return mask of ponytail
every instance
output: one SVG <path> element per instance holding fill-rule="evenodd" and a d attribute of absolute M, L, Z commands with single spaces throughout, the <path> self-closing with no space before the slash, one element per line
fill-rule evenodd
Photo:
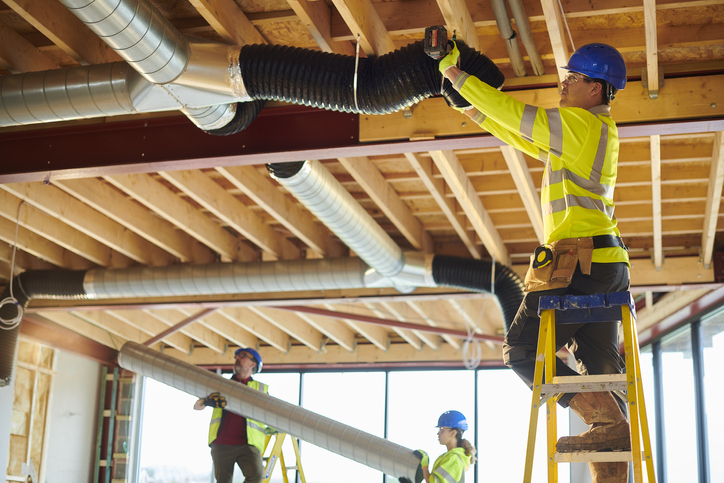
<path fill-rule="evenodd" d="M 464 448 L 466 455 L 471 456 L 471 464 L 475 464 L 477 460 L 476 456 L 476 448 L 466 439 L 462 438 L 463 431 L 459 428 L 455 428 L 457 442 L 457 446 Z"/>

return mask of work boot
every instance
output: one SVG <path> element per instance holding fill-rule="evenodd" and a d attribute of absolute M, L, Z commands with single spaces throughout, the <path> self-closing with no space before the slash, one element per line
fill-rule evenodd
<path fill-rule="evenodd" d="M 628 462 L 588 462 L 591 475 L 592 483 L 628 483 L 628 478 L 629 466 Z"/>
<path fill-rule="evenodd" d="M 608 392 L 584 392 L 576 394 L 570 401 L 569 406 L 590 426 L 589 430 L 576 436 L 568 436 L 560 438 L 556 446 L 558 453 L 631 450 L 629 424 L 612 394 Z"/>

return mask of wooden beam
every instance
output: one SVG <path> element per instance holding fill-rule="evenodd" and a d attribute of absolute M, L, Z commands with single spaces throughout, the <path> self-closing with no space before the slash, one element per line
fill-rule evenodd
<path fill-rule="evenodd" d="M 425 323 L 432 327 L 439 327 L 438 321 L 428 315 L 432 307 L 430 305 L 424 306 L 425 302 L 415 302 L 409 301 L 407 303 L 418 315 Z M 461 346 L 460 339 L 446 334 L 441 334 L 441 337 L 451 346 L 458 351 Z"/>
<path fill-rule="evenodd" d="M 416 312 L 407 304 L 403 302 L 395 302 L 379 301 L 378 303 L 382 306 L 399 321 L 410 323 L 411 321 L 416 322 L 419 318 Z M 441 336 L 434 333 L 416 330 L 412 330 L 412 333 L 416 335 L 424 344 L 434 350 L 438 350 L 441 348 L 443 340 Z"/>
<path fill-rule="evenodd" d="M 103 180 L 94 178 L 83 179 L 59 179 L 53 180 L 53 184 L 69 194 L 87 204 L 133 232 L 178 258 L 180 262 L 200 264 L 215 262 L 216 254 L 184 232 L 178 229 L 167 221 L 160 218 L 117 190 L 110 187 Z"/>
<path fill-rule="evenodd" d="M 253 243 L 278 259 L 300 259 L 300 250 L 281 234 L 268 225 L 254 212 L 200 170 L 184 170 L 182 171 L 163 171 L 158 174 L 229 226 L 247 238 Z"/>
<path fill-rule="evenodd" d="M 453 151 L 432 151 L 430 155 L 449 186 L 488 252 L 500 263 L 509 264 L 509 258 L 507 250 L 495 226 L 490 218 L 458 159 Z"/>
<path fill-rule="evenodd" d="M 221 353 L 225 353 L 225 339 L 214 332 L 198 323 L 195 323 L 182 328 L 178 331 L 211 349 Z M 170 328 L 186 319 L 192 313 L 198 312 L 198 309 L 194 310 L 180 309 L 164 309 L 148 310 L 146 309 L 142 311 L 150 316 L 155 318 Z M 144 339 L 141 343 L 147 342 Z"/>
<path fill-rule="evenodd" d="M 565 20 L 562 15 L 559 4 L 556 0 L 541 0 L 541 3 L 555 61 L 557 68 L 568 64 L 569 54 L 564 27 Z M 559 81 L 561 82 L 566 72 L 558 68 Z"/>
<path fill-rule="evenodd" d="M 228 261 L 232 260 L 245 261 L 256 260 L 260 257 L 252 248 L 234 236 L 162 184 L 148 175 L 141 174 L 137 175 L 127 175 L 105 176 L 104 179 L 113 185 L 158 214 L 222 256 L 223 260 Z"/>
<path fill-rule="evenodd" d="M 355 55 L 355 49 L 349 41 L 335 41 L 331 35 L 331 9 L 326 3 L 321 1 L 295 0 L 287 0 L 287 2 L 299 18 L 322 51 L 350 56 Z"/>
<path fill-rule="evenodd" d="M 67 54 L 81 65 L 99 64 L 109 62 L 122 61 L 121 57 L 100 38 L 96 35 L 64 5 L 54 0 L 7 0 L 6 4 Z"/>
<path fill-rule="evenodd" d="M 432 239 L 404 201 L 402 201 L 397 193 L 384 178 L 368 157 L 356 157 L 354 158 L 337 158 L 342 165 L 370 197 L 377 206 L 398 229 L 407 240 L 416 249 L 428 253 L 432 252 L 433 248 Z"/>
<path fill-rule="evenodd" d="M 658 98 L 659 88 L 658 49 L 657 30 L 656 7 L 656 0 L 643 0 L 643 6 L 645 26 L 646 61 L 647 65 L 646 69 L 647 75 L 647 86 L 649 97 L 653 99 Z"/>
<path fill-rule="evenodd" d="M 212 27 L 217 34 L 226 42 L 232 45 L 243 46 L 249 44 L 266 44 L 267 42 L 246 16 L 237 4 L 232 0 L 190 0 L 190 2 L 196 9 Z"/>
<path fill-rule="evenodd" d="M 257 347 L 259 343 L 258 338 L 222 314 L 215 312 L 201 319 L 197 323 L 211 330 L 230 342 L 241 347 Z"/>
<path fill-rule="evenodd" d="M 391 36 L 384 25 L 370 0 L 331 0 L 336 8 L 352 32 L 355 37 L 359 35 L 360 46 L 368 56 L 380 56 L 395 50 L 395 46 Z"/>
<path fill-rule="evenodd" d="M 42 71 L 56 69 L 60 67 L 56 62 L 52 60 L 6 24 L 0 20 L 0 66 L 14 74 L 37 71 Z"/>
<path fill-rule="evenodd" d="M 705 211 L 701 245 L 702 249 L 702 258 L 705 267 L 710 267 L 713 256 L 714 245 L 719 217 L 719 212 L 723 194 L 724 178 L 724 131 L 716 133 L 712 151 L 709 179 L 707 190 L 706 207 Z"/>
<path fill-rule="evenodd" d="M 255 202 L 313 250 L 320 254 L 328 257 L 341 256 L 347 252 L 346 248 L 332 237 L 328 229 L 316 222 L 309 212 L 299 207 L 297 203 L 281 192 L 268 177 L 260 174 L 255 166 L 231 166 L 217 168 L 217 171 L 236 187 Z"/>
<path fill-rule="evenodd" d="M 507 145 L 500 148 L 504 157 L 522 200 L 531 223 L 540 244 L 544 244 L 544 232 L 540 199 L 536 188 L 533 181 L 523 153 L 510 146 Z"/>
<path fill-rule="evenodd" d="M 0 185 L 1 188 L 39 209 L 113 249 L 138 262 L 149 265 L 165 265 L 173 262 L 173 257 L 134 233 L 128 231 L 122 226 L 54 186 L 35 183 L 14 183 Z"/>
<path fill-rule="evenodd" d="M 464 215 L 458 213 L 458 208 L 456 204 L 455 199 L 447 196 L 448 188 L 444 180 L 435 176 L 433 172 L 433 160 L 428 156 L 424 156 L 414 153 L 405 153 L 405 155 L 420 179 L 428 190 L 459 237 L 470 253 L 476 259 L 482 258 L 480 246 L 476 243 L 475 236 L 475 232 L 467 228 L 467 221 Z"/>
<path fill-rule="evenodd" d="M 419 350 L 421 349 L 422 345 L 421 339 L 414 331 L 396 327 L 391 329 L 409 344 Z M 375 304 L 369 303 L 364 303 L 365 307 L 369 309 L 376 317 L 384 318 L 388 315 L 380 309 L 375 306 Z M 404 321 L 400 314 L 395 311 L 391 311 L 382 304 L 379 304 L 398 320 Z"/>
<path fill-rule="evenodd" d="M 353 319 L 340 316 L 340 320 L 344 321 L 348 325 L 359 334 L 377 347 L 383 352 L 387 350 L 389 343 L 389 332 L 384 328 L 376 325 L 360 322 Z M 324 307 L 332 311 L 338 311 L 333 304 L 323 304 Z"/>
<path fill-rule="evenodd" d="M 672 134 L 660 123 L 680 119 L 694 119 L 711 120 L 724 118 L 724 103 L 720 102 L 715 93 L 724 82 L 724 74 L 719 75 L 684 77 L 667 79 L 667 88 L 659 93 L 659 97 L 655 101 L 649 98 L 643 85 L 638 81 L 628 82 L 626 88 L 618 93 L 612 105 L 612 116 L 618 125 L 621 138 L 630 137 L 626 124 L 658 123 L 644 129 L 638 129 L 636 136 L 655 134 Z M 398 113 L 382 116 L 360 116 L 360 141 L 366 143 L 402 139 L 415 139 L 424 133 L 427 138 L 473 135 L 483 132 L 476 124 L 469 122 L 464 126 L 454 120 L 450 107 L 440 97 L 421 101 L 413 111 L 410 120 Z M 545 108 L 553 108 L 559 105 L 560 97 L 557 88 L 542 88 L 507 92 L 512 97 L 524 103 Z M 424 144 L 423 140 L 415 144 Z"/>
<path fill-rule="evenodd" d="M 250 306 L 250 310 L 269 322 L 309 348 L 314 351 L 321 351 L 323 345 L 322 338 L 322 333 L 308 324 L 305 320 L 293 313 L 286 311 L 283 312 L 278 309 Z"/>
<path fill-rule="evenodd" d="M 653 244 L 654 248 L 653 255 L 653 259 L 654 265 L 657 270 L 661 269 L 663 262 L 662 239 L 661 185 L 661 161 L 660 136 L 656 135 L 650 137 L 651 163 L 652 194 L 653 222 L 654 229 L 653 236 Z"/>
<path fill-rule="evenodd" d="M 92 262 L 77 255 L 33 232 L 23 227 L 18 227 L 15 222 L 0 218 L 0 240 L 8 244 L 8 246 L 15 246 L 19 249 L 55 266 L 60 267 L 80 270 L 93 268 L 95 266 Z"/>
<path fill-rule="evenodd" d="M 437 2 L 451 36 L 453 32 L 470 47 L 478 51 L 482 51 L 479 37 L 469 9 L 464 0 L 437 0 Z"/>
<path fill-rule="evenodd" d="M 0 190 L 0 215 L 30 231 L 97 265 L 114 268 L 128 267 L 135 263 L 133 260 L 113 250 L 104 244 L 62 222 L 5 191 Z"/>
<path fill-rule="evenodd" d="M 288 335 L 278 328 L 272 325 L 267 321 L 247 308 L 229 307 L 217 312 L 233 322 L 239 325 L 245 330 L 267 343 L 279 351 L 284 352 L 288 352 L 290 345 L 290 340 Z"/>
<path fill-rule="evenodd" d="M 123 311 L 108 310 L 103 313 L 109 317 L 111 321 L 115 318 L 119 324 L 126 324 L 139 330 L 146 334 L 144 342 L 168 329 L 168 326 L 157 319 L 139 310 Z M 160 341 L 182 351 L 189 351 L 194 343 L 191 338 L 181 333 L 175 333 L 166 336 Z"/>
<path fill-rule="evenodd" d="M 356 346 L 355 333 L 345 324 L 338 320 L 333 320 L 329 318 L 321 316 L 299 312 L 295 312 L 301 319 L 306 321 L 311 326 L 318 330 L 341 347 L 350 352 L 354 352 Z M 321 352 L 326 352 L 326 342 L 322 347 Z"/>

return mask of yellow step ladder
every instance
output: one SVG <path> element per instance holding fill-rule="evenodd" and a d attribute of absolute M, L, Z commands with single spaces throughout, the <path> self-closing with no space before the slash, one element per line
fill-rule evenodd
<path fill-rule="evenodd" d="M 305 475 L 302 468 L 298 440 L 298 438 L 289 436 L 295 454 L 296 466 L 286 466 L 283 450 L 283 444 L 287 436 L 286 433 L 277 432 L 271 435 L 267 435 L 264 447 L 264 452 L 261 454 L 265 454 L 270 442 L 272 438 L 276 438 L 271 451 L 268 456 L 264 456 L 263 459 L 266 462 L 263 483 L 269 483 L 275 466 L 279 462 L 282 469 L 282 475 L 284 483 L 289 483 L 288 475 L 288 471 L 295 470 L 299 473 L 301 483 L 306 483 Z"/>
<path fill-rule="evenodd" d="M 547 466 L 549 483 L 558 483 L 557 464 L 565 462 L 604 462 L 633 461 L 634 483 L 642 483 L 642 460 L 646 465 L 649 483 L 655 483 L 653 462 L 641 376 L 639 348 L 635 324 L 635 306 L 629 291 L 616 293 L 579 296 L 546 296 L 540 298 L 538 313 L 541 318 L 537 348 L 524 477 L 524 483 L 531 482 L 539 409 L 545 403 L 547 407 Z M 631 451 L 603 452 L 556 453 L 557 433 L 557 401 L 564 393 L 591 392 L 600 392 L 613 390 L 627 399 L 631 433 Z M 586 376 L 556 376 L 555 324 L 609 322 L 622 321 L 626 367 L 625 374 Z"/>

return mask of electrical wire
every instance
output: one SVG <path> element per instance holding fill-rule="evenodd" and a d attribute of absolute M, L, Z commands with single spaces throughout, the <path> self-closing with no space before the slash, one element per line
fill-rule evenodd
<path fill-rule="evenodd" d="M 353 81 L 353 90 L 355 106 L 355 110 L 359 113 L 359 109 L 357 95 L 357 91 L 358 69 L 359 61 L 360 39 L 360 33 L 358 33 L 357 36 L 356 50 L 355 61 L 355 69 Z"/>
<path fill-rule="evenodd" d="M 0 308 L 5 305 L 10 303 L 15 304 L 17 308 L 17 315 L 11 319 L 3 319 L 0 315 L 0 329 L 7 330 L 12 330 L 19 326 L 23 316 L 24 311 L 17 300 L 13 295 L 13 282 L 15 258 L 16 254 L 19 225 L 20 210 L 25 202 L 22 200 L 18 206 L 12 257 L 11 260 L 9 288 L 10 296 L 0 301 Z"/>
<path fill-rule="evenodd" d="M 564 10 L 562 5 L 561 0 L 558 0 L 559 8 L 560 6 L 561 16 L 565 25 L 571 44 L 572 49 L 575 51 L 575 47 L 569 27 L 567 21 Z"/>
<path fill-rule="evenodd" d="M 462 359 L 466 369 L 473 370 L 478 367 L 482 359 L 481 341 L 474 339 L 474 327 L 479 327 L 489 298 L 485 298 L 477 321 L 475 326 L 466 321 L 467 338 L 464 340 L 462 351 Z"/>

